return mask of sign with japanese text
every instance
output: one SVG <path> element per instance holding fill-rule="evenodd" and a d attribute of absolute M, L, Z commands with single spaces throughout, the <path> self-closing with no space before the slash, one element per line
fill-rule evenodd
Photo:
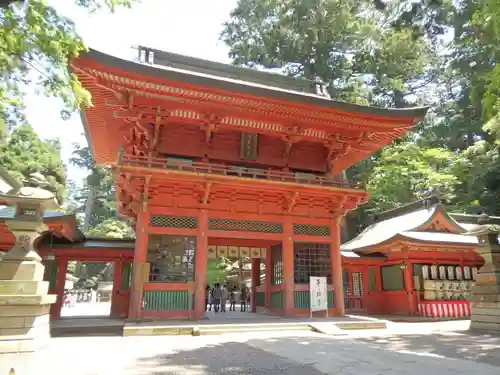
<path fill-rule="evenodd" d="M 328 300 L 327 281 L 326 277 L 316 277 L 310 276 L 310 307 L 312 312 L 319 311 L 327 310 L 328 306 Z"/>

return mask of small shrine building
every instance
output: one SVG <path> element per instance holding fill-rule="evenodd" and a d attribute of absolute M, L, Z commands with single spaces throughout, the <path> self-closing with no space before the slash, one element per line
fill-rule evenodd
<path fill-rule="evenodd" d="M 343 244 L 340 249 L 344 255 L 344 280 L 347 300 L 352 300 L 354 307 L 370 314 L 419 315 L 436 318 L 445 317 L 465 317 L 471 314 L 468 298 L 479 268 L 483 265 L 484 261 L 476 252 L 478 245 L 477 238 L 463 234 L 474 226 L 479 216 L 448 213 L 438 198 L 432 197 L 414 203 L 381 213 L 374 218 L 374 223 L 353 239 Z"/>

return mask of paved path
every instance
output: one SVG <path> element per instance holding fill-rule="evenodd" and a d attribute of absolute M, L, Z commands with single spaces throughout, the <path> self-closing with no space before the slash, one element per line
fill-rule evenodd
<path fill-rule="evenodd" d="M 466 374 L 500 375 L 500 338 L 486 335 L 470 335 L 462 332 L 452 333 L 448 330 L 466 328 L 462 322 L 445 325 L 398 324 L 385 331 L 357 332 L 347 337 L 326 336 L 309 332 L 273 332 L 232 335 L 192 337 L 132 337 L 68 338 L 54 339 L 45 353 L 37 358 L 26 356 L 0 356 L 0 375 L 7 374 L 10 366 L 16 366 L 16 375 L 48 374 L 53 375 L 140 375 L 181 374 L 185 375 L 240 374 L 273 375 L 278 374 L 305 375 L 339 374 L 372 375 L 421 375 Z"/>

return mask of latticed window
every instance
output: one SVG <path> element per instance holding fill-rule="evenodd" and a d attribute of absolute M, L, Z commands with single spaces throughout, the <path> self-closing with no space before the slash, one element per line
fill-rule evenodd
<path fill-rule="evenodd" d="M 347 297 L 351 295 L 352 294 L 351 292 L 349 276 L 350 276 L 348 269 L 343 269 L 343 283 L 344 295 Z"/>
<path fill-rule="evenodd" d="M 184 228 L 195 229 L 197 226 L 197 218 L 189 216 L 179 216 L 157 215 L 151 215 L 150 220 L 150 225 L 153 227 L 161 227 L 180 228 Z"/>
<path fill-rule="evenodd" d="M 195 259 L 196 237 L 173 235 L 149 235 L 147 260 L 150 264 L 150 273 L 149 280 L 152 282 L 166 282 L 164 283 L 189 282 L 194 280 L 194 265 Z"/>
<path fill-rule="evenodd" d="M 330 236 L 330 227 L 328 226 L 322 226 L 306 224 L 293 224 L 293 228 L 294 234 L 300 235 L 321 236 Z"/>
<path fill-rule="evenodd" d="M 352 275 L 352 282 L 353 296 L 358 297 L 364 296 L 363 295 L 363 276 L 361 272 L 353 272 Z"/>
<path fill-rule="evenodd" d="M 294 275 L 295 283 L 299 284 L 302 283 L 309 283 L 310 276 L 317 277 L 327 277 L 327 282 L 331 285 L 331 264 L 329 246 L 328 244 L 310 243 L 295 243 L 294 246 Z"/>
<path fill-rule="evenodd" d="M 245 232 L 275 233 L 283 233 L 283 228 L 281 223 L 266 222 L 254 221 L 240 220 L 224 219 L 209 219 L 208 226 L 210 230 L 236 231 Z"/>
<path fill-rule="evenodd" d="M 272 285 L 283 284 L 283 270 L 282 249 L 282 245 L 276 245 L 271 248 L 271 260 L 272 270 L 271 281 Z"/>

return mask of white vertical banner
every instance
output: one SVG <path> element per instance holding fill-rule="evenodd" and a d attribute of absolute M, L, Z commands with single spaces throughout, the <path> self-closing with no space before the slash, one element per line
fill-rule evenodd
<path fill-rule="evenodd" d="M 325 310 L 328 317 L 328 300 L 327 281 L 326 277 L 314 277 L 310 276 L 310 308 L 311 314 L 316 311 L 321 311 Z"/>

